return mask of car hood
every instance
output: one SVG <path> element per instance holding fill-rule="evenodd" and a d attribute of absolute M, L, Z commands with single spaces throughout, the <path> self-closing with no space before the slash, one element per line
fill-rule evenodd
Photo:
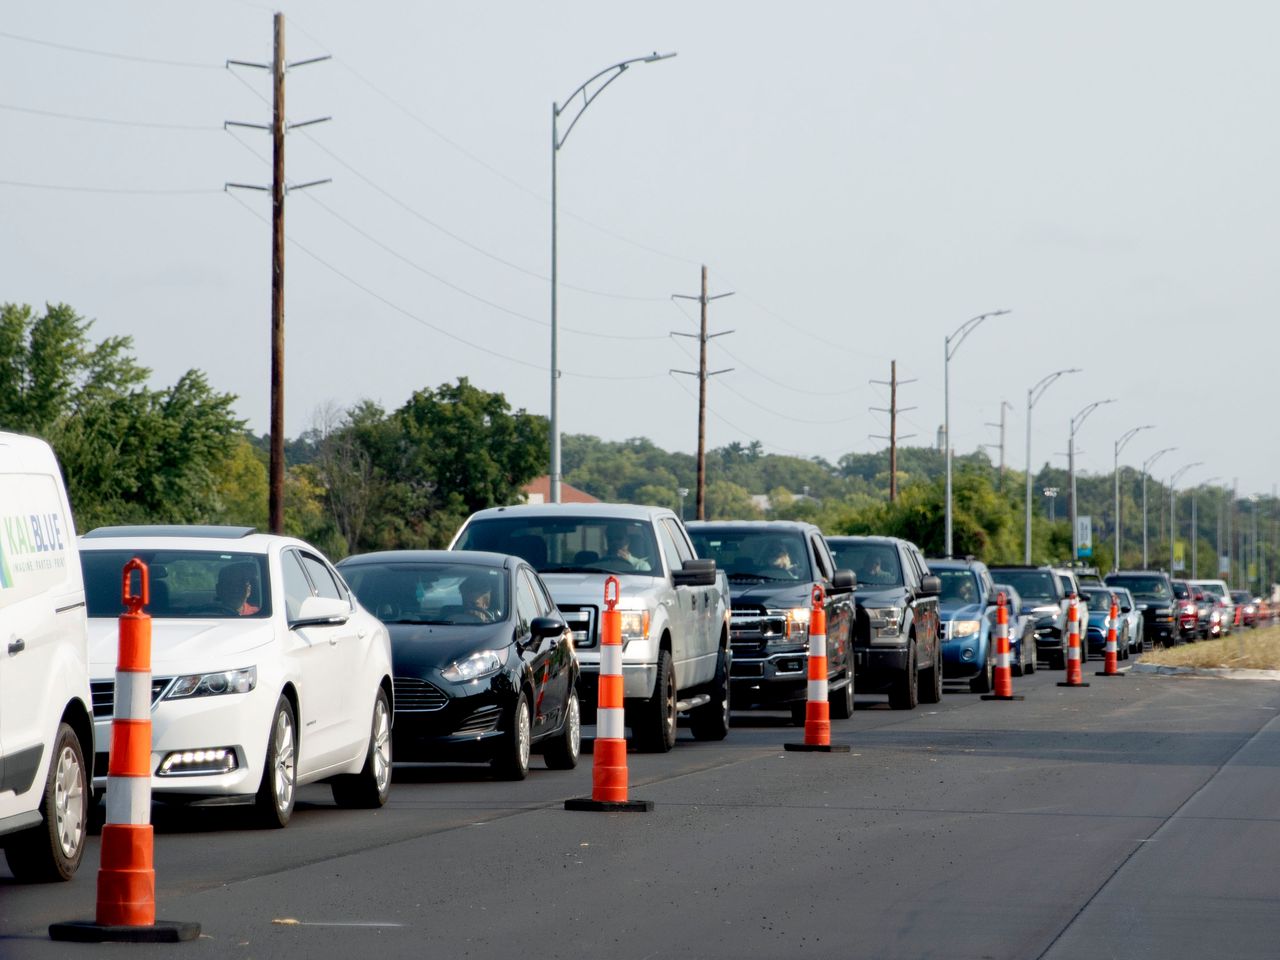
<path fill-rule="evenodd" d="M 245 667 L 253 664 L 243 658 L 250 652 L 270 644 L 274 636 L 272 622 L 267 620 L 195 619 L 152 619 L 151 674 L 167 676 Z M 93 618 L 88 621 L 90 673 L 95 680 L 114 676 L 118 658 L 119 619 L 111 618 Z"/>
<path fill-rule="evenodd" d="M 442 669 L 478 651 L 506 649 L 513 641 L 513 625 L 509 622 L 494 624 L 456 625 L 387 624 L 391 640 L 393 669 L 396 676 L 419 676 Z"/>
<path fill-rule="evenodd" d="M 731 581 L 732 598 L 734 603 L 753 604 L 775 609 L 784 609 L 812 606 L 812 583 L 792 581 L 738 582 Z"/>
<path fill-rule="evenodd" d="M 976 620 L 982 618 L 983 608 L 977 603 L 943 607 L 940 610 L 940 617 L 943 621 L 960 620 Z"/>
<path fill-rule="evenodd" d="M 880 586 L 871 588 L 860 584 L 855 595 L 858 605 L 874 607 L 892 605 L 903 605 L 905 601 L 905 588 L 901 586 Z"/>
<path fill-rule="evenodd" d="M 541 577 L 557 603 L 604 606 L 604 586 L 608 576 L 616 576 L 619 582 L 620 609 L 631 609 L 644 605 L 627 602 L 663 589 L 670 589 L 670 583 L 661 576 L 601 573 L 540 573 Z"/>

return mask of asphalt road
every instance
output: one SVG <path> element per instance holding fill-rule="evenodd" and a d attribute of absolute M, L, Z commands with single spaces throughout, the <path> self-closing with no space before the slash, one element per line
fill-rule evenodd
<path fill-rule="evenodd" d="M 1274 958 L 1280 947 L 1280 683 L 1137 676 L 1112 681 L 1090 675 L 1088 689 L 1058 689 L 1059 671 L 1015 681 L 1023 703 L 986 702 L 950 686 L 943 705 L 891 712 L 880 698 L 861 698 L 853 720 L 833 722 L 833 739 L 853 747 L 848 755 L 795 754 L 781 748 L 802 734 L 779 714 L 739 715 L 727 742 L 698 744 L 685 734 L 671 754 L 630 756 L 631 796 L 656 802 L 650 814 L 564 812 L 563 799 L 590 794 L 590 756 L 571 774 L 536 768 L 523 783 L 493 782 L 480 767 L 397 767 L 391 802 L 378 813 L 338 811 L 324 786 L 304 788 L 294 821 L 283 832 L 246 829 L 233 811 L 182 811 L 157 817 L 158 915 L 202 924 L 200 941 L 165 947 L 53 944 L 45 935 L 48 923 L 93 917 L 98 853 L 96 837 L 74 882 L 55 886 L 17 886 L 0 865 L 0 958 L 112 957 L 137 954 L 258 958 L 531 957 L 1147 958 Z"/>

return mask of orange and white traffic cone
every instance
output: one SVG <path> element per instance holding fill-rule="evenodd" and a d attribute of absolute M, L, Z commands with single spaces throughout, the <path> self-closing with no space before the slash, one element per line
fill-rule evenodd
<path fill-rule="evenodd" d="M 1096 672 L 1097 676 L 1117 677 L 1122 678 L 1126 675 L 1118 671 L 1118 649 L 1116 624 L 1119 616 L 1118 601 L 1116 595 L 1112 593 L 1109 614 L 1105 648 L 1105 661 L 1104 670 Z"/>
<path fill-rule="evenodd" d="M 626 751 L 624 708 L 624 684 L 622 672 L 621 612 L 616 608 L 620 597 L 619 579 L 611 576 L 606 579 L 604 592 L 605 608 L 601 617 L 600 658 L 598 688 L 597 735 L 593 744 L 592 797 L 565 800 L 565 810 L 610 811 L 649 811 L 653 809 L 653 801 L 628 801 L 628 775 Z"/>
<path fill-rule="evenodd" d="M 826 634 L 825 595 L 821 585 L 814 585 L 812 592 L 812 608 L 810 613 L 808 651 L 807 694 L 804 739 L 803 743 L 785 743 L 784 748 L 789 751 L 839 753 L 850 753 L 850 746 L 830 743 L 830 710 L 828 684 L 828 659 L 826 649 Z"/>
<path fill-rule="evenodd" d="M 1066 681 L 1056 684 L 1060 687 L 1086 687 L 1090 685 L 1082 680 L 1082 657 L 1081 638 L 1079 628 L 1079 621 L 1078 600 L 1073 598 L 1068 609 L 1068 645 L 1066 653 Z"/>
<path fill-rule="evenodd" d="M 994 639 L 996 643 L 996 662 L 994 674 L 994 693 L 982 695 L 981 700 L 1023 701 L 1024 697 L 1013 695 L 1011 653 L 1006 598 L 1004 592 L 998 592 L 997 597 L 997 609 Z"/>
<path fill-rule="evenodd" d="M 198 923 L 155 920 L 154 835 L 150 821 L 151 799 L 151 618 L 143 609 L 149 602 L 149 577 L 146 565 L 136 557 L 124 565 L 122 599 L 127 611 L 119 617 L 119 642 L 106 796 L 106 821 L 102 833 L 95 922 L 71 922 L 50 925 L 49 933 L 52 940 L 83 942 L 176 942 L 195 939 L 201 930 Z M 139 595 L 131 593 L 131 575 L 136 571 L 141 579 Z"/>

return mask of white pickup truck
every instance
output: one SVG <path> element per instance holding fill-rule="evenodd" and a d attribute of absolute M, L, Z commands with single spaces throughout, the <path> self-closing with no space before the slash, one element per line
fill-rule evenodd
<path fill-rule="evenodd" d="M 677 714 L 686 712 L 695 739 L 722 740 L 729 730 L 729 583 L 713 560 L 699 559 L 682 523 L 671 510 L 655 507 L 597 503 L 518 505 L 484 510 L 471 515 L 456 535 L 449 549 L 490 551 L 520 556 L 538 570 L 572 631 L 581 667 L 580 692 L 585 715 L 595 711 L 599 670 L 599 633 L 606 578 L 616 576 L 620 584 L 618 609 L 622 612 L 624 699 L 627 721 L 639 749 L 664 753 L 675 745 Z"/>

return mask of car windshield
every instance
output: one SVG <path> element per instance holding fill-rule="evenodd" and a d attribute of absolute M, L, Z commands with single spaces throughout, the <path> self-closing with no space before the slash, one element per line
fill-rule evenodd
<path fill-rule="evenodd" d="M 1112 592 L 1104 588 L 1095 588 L 1089 593 L 1088 607 L 1090 611 L 1097 612 L 1109 612 L 1112 600 Z M 1119 597 L 1117 596 L 1117 604 L 1119 604 Z"/>
<path fill-rule="evenodd" d="M 652 525 L 645 521 L 600 517 L 544 516 L 513 516 L 478 519 L 467 525 L 454 549 L 503 553 L 521 557 L 543 574 L 583 572 L 590 573 L 617 573 L 653 577 L 663 576 L 663 566 Z"/>
<path fill-rule="evenodd" d="M 829 541 L 838 568 L 854 570 L 859 585 L 875 585 L 898 586 L 903 585 L 903 575 L 896 546 L 889 543 L 846 541 Z"/>
<path fill-rule="evenodd" d="M 364 607 L 385 623 L 474 624 L 506 620 L 509 607 L 506 572 L 499 566 L 443 562 L 404 562 L 389 561 L 352 563 L 341 566 L 341 572 Z"/>
<path fill-rule="evenodd" d="M 1107 578 L 1108 585 L 1125 586 L 1138 600 L 1170 600 L 1172 595 L 1169 583 L 1163 576 L 1131 576 L 1121 575 Z"/>
<path fill-rule="evenodd" d="M 1245 604 L 1250 603 L 1252 599 L 1250 593 L 1243 591 L 1231 591 L 1231 599 L 1237 603 Z"/>
<path fill-rule="evenodd" d="M 1059 574 L 1058 577 L 1062 590 L 1068 596 L 1077 592 L 1076 587 L 1070 576 L 1063 574 Z"/>
<path fill-rule="evenodd" d="M 1190 599 L 1190 590 L 1186 583 L 1181 581 L 1172 583 L 1172 592 L 1174 597 L 1180 600 Z"/>
<path fill-rule="evenodd" d="M 150 601 L 145 609 L 153 618 L 178 619 L 268 618 L 271 614 L 269 567 L 267 555 L 207 550 L 88 550 L 80 551 L 88 617 L 115 618 L 125 611 L 122 600 L 122 578 L 124 565 L 136 556 L 147 565 Z M 141 588 L 135 574 L 131 592 L 137 593 Z"/>
<path fill-rule="evenodd" d="M 1037 604 L 1051 603 L 1057 604 L 1061 594 L 1056 590 L 1053 575 L 1046 570 L 997 570 L 992 573 L 1015 588 L 1021 596 L 1024 603 Z"/>
<path fill-rule="evenodd" d="M 939 578 L 942 586 L 938 601 L 942 604 L 956 605 L 976 603 L 978 599 L 978 582 L 974 574 L 966 569 L 935 569 L 931 571 Z"/>
<path fill-rule="evenodd" d="M 765 529 L 709 529 L 696 527 L 690 530 L 690 536 L 700 557 L 715 559 L 717 568 L 725 570 L 731 581 L 811 580 L 810 566 L 802 534 Z"/>
<path fill-rule="evenodd" d="M 1202 592 L 1212 597 L 1225 599 L 1225 591 L 1221 585 L 1213 582 L 1205 582 L 1199 585 Z"/>

